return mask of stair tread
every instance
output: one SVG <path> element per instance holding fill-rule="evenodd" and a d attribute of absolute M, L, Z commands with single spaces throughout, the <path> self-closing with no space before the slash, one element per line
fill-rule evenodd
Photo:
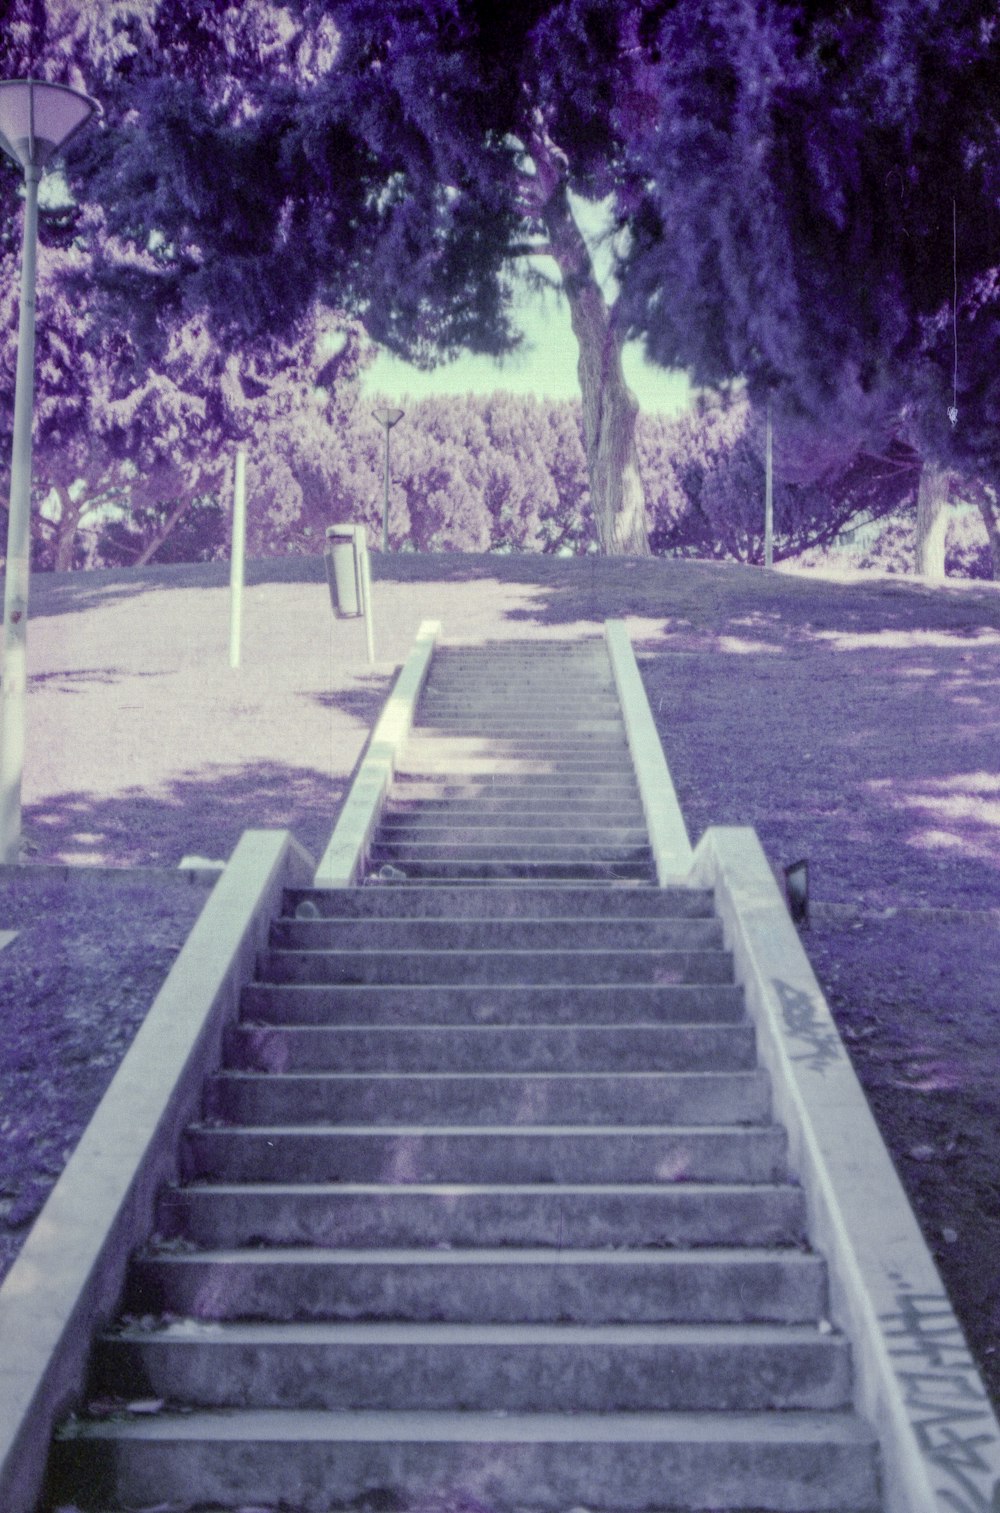
<path fill-rule="evenodd" d="M 599 1196 L 607 1194 L 621 1196 L 653 1195 L 659 1198 L 679 1194 L 689 1198 L 735 1194 L 759 1195 L 801 1191 L 794 1182 L 659 1182 L 570 1183 L 560 1182 L 525 1183 L 467 1182 L 269 1182 L 256 1181 L 227 1182 L 197 1180 L 191 1183 L 167 1186 L 171 1192 L 195 1192 L 203 1196 L 210 1194 L 344 1195 L 413 1196 L 436 1194 L 452 1197 L 483 1194 L 507 1197 L 516 1195 L 554 1197 L 565 1195 Z"/>
<path fill-rule="evenodd" d="M 117 1328 L 102 1339 L 169 1345 L 196 1344 L 200 1346 L 328 1344 L 385 1344 L 479 1346 L 515 1345 L 534 1346 L 542 1345 L 584 1347 L 592 1345 L 720 1345 L 747 1346 L 820 1344 L 842 1349 L 844 1336 L 816 1324 L 730 1323 L 509 1323 L 385 1321 L 224 1321 L 183 1318 L 171 1319 L 152 1329 L 138 1326 Z"/>
<path fill-rule="evenodd" d="M 224 1124 L 198 1122 L 187 1125 L 188 1133 L 244 1135 L 269 1138 L 287 1136 L 319 1138 L 329 1136 L 360 1137 L 393 1140 L 405 1137 L 430 1137 L 551 1138 L 555 1137 L 578 1138 L 631 1139 L 635 1137 L 666 1137 L 695 1139 L 740 1135 L 750 1138 L 765 1132 L 781 1131 L 782 1126 L 773 1123 L 756 1125 L 620 1124 L 591 1125 L 570 1123 L 519 1125 L 511 1124 L 423 1124 L 411 1123 L 377 1126 L 369 1124 L 275 1123 L 248 1125 L 228 1122 Z"/>
<path fill-rule="evenodd" d="M 444 1268 L 513 1266 L 569 1269 L 581 1265 L 615 1267 L 638 1266 L 657 1269 L 698 1268 L 713 1264 L 757 1266 L 771 1263 L 813 1268 L 825 1265 L 821 1257 L 796 1245 L 778 1246 L 705 1247 L 694 1249 L 612 1249 L 539 1247 L 481 1248 L 456 1247 L 452 1248 L 416 1247 L 339 1249 L 314 1246 L 276 1246 L 226 1247 L 180 1250 L 152 1247 L 141 1256 L 142 1261 L 181 1266 L 194 1264 L 340 1267 L 416 1265 Z"/>
<path fill-rule="evenodd" d="M 773 1410 L 750 1413 L 716 1412 L 589 1412 L 545 1413 L 421 1410 L 218 1409 L 213 1411 L 145 1414 L 126 1419 L 74 1421 L 61 1432 L 63 1441 L 82 1438 L 150 1440 L 246 1440 L 287 1443 L 306 1441 L 512 1442 L 611 1443 L 701 1442 L 774 1443 L 788 1441 L 808 1444 L 827 1442 L 871 1447 L 877 1440 L 867 1421 L 849 1410 Z"/>

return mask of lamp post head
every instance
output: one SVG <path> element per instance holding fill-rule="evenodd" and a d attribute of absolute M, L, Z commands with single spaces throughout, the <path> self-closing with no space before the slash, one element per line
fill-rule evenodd
<path fill-rule="evenodd" d="M 43 169 L 52 158 L 90 118 L 101 111 L 97 102 L 84 93 L 65 86 L 32 79 L 0 81 L 0 148 L 25 171 L 32 168 Z"/>
<path fill-rule="evenodd" d="M 385 426 L 387 430 L 390 429 L 404 417 L 405 412 L 400 409 L 392 409 L 384 408 L 372 412 L 373 416 L 381 425 Z"/>

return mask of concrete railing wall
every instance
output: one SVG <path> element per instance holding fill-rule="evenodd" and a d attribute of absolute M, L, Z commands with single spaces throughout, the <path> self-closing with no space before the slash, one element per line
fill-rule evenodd
<path fill-rule="evenodd" d="M 807 1196 L 810 1240 L 829 1263 L 832 1318 L 852 1342 L 858 1410 L 870 1420 L 881 1438 L 884 1513 L 1000 1513 L 1000 1427 L 940 1277 L 756 833 L 750 828 L 710 827 L 692 854 L 675 792 L 625 627 L 612 620 L 605 629 L 661 883 L 680 880 L 711 889 L 757 1035 L 760 1060 L 770 1073 L 775 1118 L 788 1130 L 791 1165 Z"/>
<path fill-rule="evenodd" d="M 648 830 L 659 886 L 682 881 L 691 864 L 692 852 L 688 834 L 625 624 L 617 619 L 605 621 L 605 636 Z"/>
<path fill-rule="evenodd" d="M 832 1319 L 852 1341 L 857 1407 L 877 1429 L 882 1447 L 884 1513 L 991 1513 L 1000 1508 L 1000 1427 L 940 1277 L 756 833 L 750 828 L 712 827 L 697 845 L 689 881 L 712 890 L 757 1035 L 760 1060 L 770 1073 L 775 1116 L 788 1131 L 791 1165 L 807 1196 L 810 1241 L 826 1257 L 830 1276 Z"/>
<path fill-rule="evenodd" d="M 348 887 L 360 882 L 369 845 L 381 815 L 395 769 L 396 762 L 411 728 L 418 700 L 428 673 L 436 639 L 442 629 L 438 621 L 425 621 L 420 625 L 414 646 L 402 668 L 372 733 L 370 741 L 315 875 L 315 885 L 319 887 Z"/>
<path fill-rule="evenodd" d="M 0 1508 L 5 1513 L 34 1513 L 54 1425 L 80 1399 L 93 1335 L 115 1314 L 130 1253 L 150 1237 L 158 1189 L 177 1175 L 176 1165 L 183 1129 L 199 1112 L 205 1075 L 220 1063 L 224 1028 L 237 1017 L 241 987 L 250 980 L 284 887 L 309 885 L 315 864 L 287 832 L 247 831 L 241 838 L 95 1113 L 28 1236 L 0 1291 Z"/>

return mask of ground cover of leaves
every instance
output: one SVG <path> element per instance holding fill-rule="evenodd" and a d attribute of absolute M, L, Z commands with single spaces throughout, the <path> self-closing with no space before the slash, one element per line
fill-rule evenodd
<path fill-rule="evenodd" d="M 814 917 L 805 943 L 996 1403 L 1000 1403 L 1000 822 L 1000 589 L 988 583 L 930 586 L 886 576 L 844 580 L 718 563 L 451 555 L 375 558 L 377 664 L 368 667 L 360 623 L 332 619 L 319 558 L 253 564 L 245 603 L 243 667 L 230 669 L 225 565 L 37 577 L 33 592 L 25 823 L 30 862 L 164 868 L 161 879 L 136 871 L 125 885 L 94 872 L 62 882 L 47 872 L 0 880 L 0 929 L 22 931 L 0 954 L 0 1000 L 23 1003 L 0 1027 L 0 1273 L 10 1260 L 169 965 L 205 893 L 166 874 L 188 854 L 224 859 L 247 826 L 288 827 L 317 856 L 323 848 L 373 719 L 422 619 L 440 618 L 447 638 L 476 640 L 596 634 L 608 615 L 627 620 L 692 840 L 710 824 L 754 824 L 776 871 L 802 856 L 809 858 Z"/>

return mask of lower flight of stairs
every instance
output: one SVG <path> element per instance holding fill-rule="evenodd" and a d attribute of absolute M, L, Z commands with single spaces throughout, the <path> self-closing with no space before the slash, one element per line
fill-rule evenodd
<path fill-rule="evenodd" d="M 377 875 L 364 887 L 289 892 L 205 1098 L 203 1116 L 185 1135 L 182 1180 L 161 1194 L 157 1234 L 131 1264 L 121 1318 L 96 1344 L 85 1411 L 64 1426 L 53 1448 L 48 1504 L 95 1512 L 247 1508 L 316 1513 L 353 1507 L 397 1513 L 564 1513 L 580 1508 L 681 1513 L 878 1513 L 877 1441 L 853 1410 L 850 1347 L 828 1321 L 826 1264 L 809 1247 L 803 1194 L 787 1172 L 785 1131 L 770 1118 L 770 1091 L 708 892 L 643 885 L 640 842 L 596 840 L 614 856 L 551 855 L 607 830 L 601 805 L 544 856 L 493 852 L 487 836 L 511 814 L 483 794 L 445 842 L 399 837 L 398 816 L 431 823 L 453 796 L 417 792 L 437 778 L 415 765 L 400 779 L 376 847 Z M 444 655 L 420 710 L 419 745 L 467 657 Z M 635 796 L 623 794 L 611 828 L 630 830 Z M 444 790 L 487 774 L 451 772 Z M 531 830 L 561 810 L 554 793 Z M 469 707 L 479 683 L 472 677 L 459 704 Z"/>

